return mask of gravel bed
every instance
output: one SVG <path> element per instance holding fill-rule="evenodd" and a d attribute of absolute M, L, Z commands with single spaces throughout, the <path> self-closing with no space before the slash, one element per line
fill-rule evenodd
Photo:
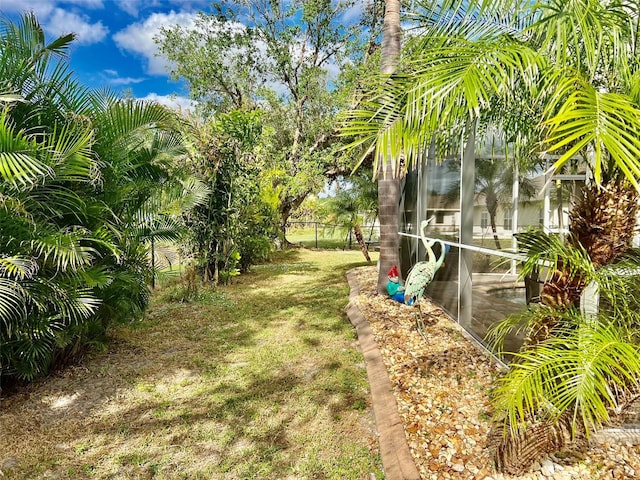
<path fill-rule="evenodd" d="M 486 446 L 492 413 L 488 393 L 500 370 L 492 360 L 467 338 L 457 324 L 438 307 L 424 298 L 418 306 L 408 307 L 376 293 L 376 267 L 362 267 L 352 271 L 359 283 L 360 294 L 355 299 L 362 314 L 369 321 L 390 378 L 409 447 L 423 479 L 507 480 L 514 479 L 640 479 L 640 446 L 616 442 L 592 443 L 586 452 L 567 452 L 542 458 L 532 466 L 529 472 L 521 476 L 504 475 L 495 471 L 490 454 Z"/>

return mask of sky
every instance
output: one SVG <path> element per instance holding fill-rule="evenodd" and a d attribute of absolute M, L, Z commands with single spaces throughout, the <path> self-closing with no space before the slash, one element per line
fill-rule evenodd
<path fill-rule="evenodd" d="M 190 109 L 192 105 L 184 82 L 169 80 L 167 60 L 157 55 L 158 49 L 153 39 L 161 27 L 178 24 L 191 26 L 197 11 L 209 11 L 210 0 L 0 0 L 0 15 L 16 18 L 21 12 L 34 11 L 49 41 L 71 32 L 76 33 L 76 40 L 72 43 L 70 64 L 80 82 L 91 87 L 108 87 L 117 92 L 131 92 L 135 98 L 155 100 L 166 105 Z M 342 21 L 351 22 L 360 15 L 362 4 L 358 0 L 345 15 Z M 339 68 L 335 63 L 328 66 L 330 76 L 336 76 Z"/>
<path fill-rule="evenodd" d="M 0 14 L 15 19 L 22 11 L 33 11 L 44 29 L 49 42 L 58 36 L 72 32 L 78 36 L 72 45 L 70 64 L 80 82 L 91 87 L 108 87 L 118 92 L 130 90 L 136 98 L 155 100 L 167 105 L 187 108 L 191 105 L 185 85 L 169 79 L 166 60 L 156 55 L 157 51 L 153 38 L 158 32 L 161 26 L 175 24 L 190 25 L 197 10 L 208 11 L 210 0 L 0 0 Z"/>

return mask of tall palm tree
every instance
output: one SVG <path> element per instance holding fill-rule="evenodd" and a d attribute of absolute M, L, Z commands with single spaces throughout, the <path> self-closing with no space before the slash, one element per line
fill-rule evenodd
<path fill-rule="evenodd" d="M 330 225 L 330 231 L 338 227 L 349 232 L 353 231 L 357 242 L 367 262 L 371 262 L 368 246 L 362 228 L 363 221 L 374 221 L 377 216 L 377 193 L 374 189 L 375 185 L 370 181 L 370 173 L 353 174 L 349 178 L 351 186 L 338 188 L 336 195 L 326 200 L 324 214 L 326 223 Z"/>
<path fill-rule="evenodd" d="M 477 158 L 475 164 L 475 193 L 483 195 L 486 210 L 488 214 L 495 245 L 499 251 L 502 247 L 497 230 L 497 214 L 499 205 L 507 205 L 512 198 L 513 190 L 513 182 L 516 171 L 513 164 L 505 167 L 504 160 L 489 158 Z M 535 188 L 531 181 L 524 175 L 523 168 L 521 167 L 517 170 L 519 174 L 518 183 L 520 199 L 525 200 L 532 198 L 535 194 Z M 447 199 L 453 200 L 459 198 L 460 188 L 460 181 L 452 183 L 446 194 Z M 533 167 L 522 165 L 527 169 Z M 459 166 L 454 164 L 454 168 Z"/>
<path fill-rule="evenodd" d="M 489 121 L 502 128 L 509 135 L 514 134 L 514 125 L 502 120 L 496 113 L 502 105 L 516 104 L 521 113 L 516 121 L 535 137 L 542 151 L 560 154 L 553 167 L 557 171 L 578 154 L 585 160 L 592 178 L 581 199 L 572 209 L 568 244 L 578 251 L 584 251 L 593 268 L 603 268 L 621 259 L 628 253 L 636 222 L 640 168 L 640 119 L 639 60 L 636 42 L 638 27 L 638 6 L 610 0 L 548 0 L 534 4 L 526 1 L 446 0 L 437 2 L 419 2 L 421 29 L 409 47 L 414 59 L 402 76 L 397 75 L 385 92 L 374 92 L 367 103 L 350 113 L 349 134 L 362 134 L 361 143 L 372 144 L 375 149 L 402 151 L 408 164 L 420 161 L 431 136 L 441 139 L 436 145 L 447 145 L 446 139 L 457 136 L 470 124 Z M 561 336 L 566 326 L 564 312 L 575 307 L 587 282 L 583 270 L 572 268 L 565 259 L 554 257 L 555 274 L 546 282 L 541 295 L 546 309 L 534 329 L 533 344 Z M 529 390 L 518 405 L 511 404 L 512 433 L 538 413 L 542 403 L 530 400 L 536 396 Z M 561 404 L 562 409 L 575 411 L 574 419 L 589 417 L 582 425 L 597 425 L 592 410 L 577 402 Z M 601 394 L 608 389 L 601 383 L 595 386 Z"/>
<path fill-rule="evenodd" d="M 386 294 L 387 277 L 386 273 L 391 267 L 400 264 L 398 226 L 400 190 L 399 170 L 398 165 L 401 157 L 389 151 L 384 153 L 381 162 L 376 162 L 378 185 L 379 217 L 380 229 L 380 250 L 377 289 L 380 294 Z M 393 74 L 396 69 L 400 58 L 401 43 L 400 0 L 385 0 L 385 9 L 383 27 L 383 36 L 381 54 L 381 72 L 384 76 Z"/>

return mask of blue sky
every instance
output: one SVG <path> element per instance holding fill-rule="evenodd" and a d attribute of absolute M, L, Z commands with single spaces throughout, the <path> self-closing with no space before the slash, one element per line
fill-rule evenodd
<path fill-rule="evenodd" d="M 161 27 L 178 24 L 190 26 L 197 11 L 208 11 L 211 0 L 0 0 L 0 13 L 13 18 L 23 11 L 33 11 L 43 27 L 48 39 L 72 32 L 78 35 L 71 52 L 71 66 L 81 83 L 94 87 L 109 87 L 117 91 L 131 90 L 135 97 L 155 100 L 168 105 L 187 108 L 191 105 L 184 83 L 169 80 L 166 60 L 157 55 L 157 47 L 153 39 Z M 359 16 L 362 6 L 361 1 L 356 1 L 354 6 L 344 15 L 343 21 L 350 22 Z M 330 75 L 337 75 L 338 65 L 332 64 L 328 66 Z"/>
<path fill-rule="evenodd" d="M 162 25 L 180 24 L 189 25 L 197 10 L 207 10 L 211 0 L 0 0 L 0 12 L 12 18 L 24 11 L 33 11 L 42 25 L 49 40 L 72 31 L 78 35 L 71 52 L 71 65 L 81 83 L 95 87 L 109 87 L 117 91 L 130 89 L 136 97 L 153 99 L 169 105 L 178 105 L 185 107 L 189 105 L 188 94 L 183 84 L 169 80 L 166 68 L 167 64 L 165 60 L 156 56 L 157 50 L 153 38 Z"/>

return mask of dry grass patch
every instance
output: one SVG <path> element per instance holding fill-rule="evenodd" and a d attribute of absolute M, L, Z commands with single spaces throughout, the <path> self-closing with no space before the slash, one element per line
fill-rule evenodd
<path fill-rule="evenodd" d="M 144 322 L 117 330 L 107 353 L 94 353 L 81 364 L 3 399 L 0 414 L 0 467 L 6 479 L 83 478 L 126 479 L 308 478 L 369 479 L 371 474 L 382 477 L 365 372 L 352 328 L 342 312 L 349 296 L 344 272 L 360 263 L 360 252 L 330 252 L 290 251 L 276 262 L 256 268 L 252 274 L 239 277 L 234 285 L 213 291 L 201 289 L 195 302 L 168 301 L 177 293 L 169 289 L 159 291 Z"/>

